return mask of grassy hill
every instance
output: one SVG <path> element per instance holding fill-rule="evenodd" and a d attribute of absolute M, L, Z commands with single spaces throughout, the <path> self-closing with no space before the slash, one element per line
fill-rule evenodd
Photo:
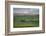
<path fill-rule="evenodd" d="M 27 27 L 38 27 L 39 25 L 39 15 L 25 15 L 27 16 L 23 15 L 25 16 L 14 16 L 14 20 L 12 21 L 14 21 L 13 25 L 14 23 L 14 28 L 18 28 Z"/>

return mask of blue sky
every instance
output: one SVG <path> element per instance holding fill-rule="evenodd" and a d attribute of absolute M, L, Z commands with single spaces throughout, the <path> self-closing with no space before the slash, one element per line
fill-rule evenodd
<path fill-rule="evenodd" d="M 37 8 L 13 8 L 13 13 L 15 14 L 16 13 L 20 13 L 27 12 L 31 14 L 39 14 L 39 9 Z"/>

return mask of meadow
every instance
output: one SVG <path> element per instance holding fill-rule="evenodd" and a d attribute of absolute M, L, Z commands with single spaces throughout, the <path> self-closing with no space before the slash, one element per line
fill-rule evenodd
<path fill-rule="evenodd" d="M 16 28 L 28 27 L 39 27 L 39 15 L 25 15 L 23 16 L 14 16 L 14 21 L 13 19 L 14 24 L 13 22 L 13 27 Z"/>

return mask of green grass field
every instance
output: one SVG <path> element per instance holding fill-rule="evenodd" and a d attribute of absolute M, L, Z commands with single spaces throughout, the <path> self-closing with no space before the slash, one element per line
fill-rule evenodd
<path fill-rule="evenodd" d="M 14 25 L 13 27 L 16 28 L 28 27 L 38 27 L 39 25 L 39 15 L 33 15 L 29 16 L 14 16 L 14 21 L 13 19 Z"/>

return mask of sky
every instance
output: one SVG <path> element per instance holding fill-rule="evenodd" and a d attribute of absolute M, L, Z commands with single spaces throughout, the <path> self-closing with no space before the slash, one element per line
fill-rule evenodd
<path fill-rule="evenodd" d="M 27 13 L 32 14 L 39 14 L 39 9 L 37 8 L 13 8 L 13 13 L 16 14 L 16 13 L 23 14 L 29 14 Z"/>

